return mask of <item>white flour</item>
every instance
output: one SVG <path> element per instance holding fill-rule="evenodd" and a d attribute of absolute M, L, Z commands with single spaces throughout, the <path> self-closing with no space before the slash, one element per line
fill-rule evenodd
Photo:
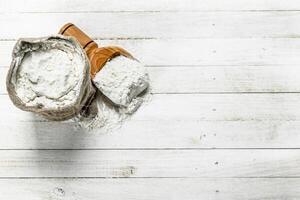
<path fill-rule="evenodd" d="M 63 51 L 63 49 L 51 48 L 53 49 L 31 51 L 27 53 L 23 59 L 18 72 L 18 77 L 16 83 L 16 92 L 19 98 L 28 106 L 36 106 L 38 105 L 47 108 L 57 108 L 71 104 L 75 102 L 77 98 L 76 97 L 79 93 L 80 89 L 80 85 L 84 68 L 84 64 L 81 57 L 76 51 L 72 52 Z"/>
<path fill-rule="evenodd" d="M 45 108 L 59 109 L 65 106 L 72 105 L 76 100 L 80 92 L 81 83 L 83 78 L 84 65 L 83 61 L 78 52 L 63 49 L 53 48 L 45 48 L 27 52 L 22 61 L 18 70 L 15 85 L 15 89 L 18 96 L 27 106 L 41 106 Z M 100 72 L 97 73 L 93 81 L 98 89 L 96 96 L 90 108 L 90 113 L 95 113 L 96 107 L 98 111 L 96 117 L 92 116 L 88 117 L 79 116 L 75 120 L 79 122 L 80 126 L 84 127 L 88 129 L 101 128 L 102 131 L 107 132 L 119 127 L 123 121 L 133 114 L 149 96 L 149 90 L 145 91 L 149 85 L 149 77 L 144 66 L 139 62 L 123 56 L 118 56 L 107 62 Z"/>
<path fill-rule="evenodd" d="M 118 56 L 105 64 L 105 66 L 98 72 L 93 81 L 99 90 L 95 102 L 98 108 L 98 113 L 95 118 L 83 120 L 79 122 L 81 126 L 89 129 L 100 128 L 105 132 L 107 132 L 120 126 L 124 120 L 133 114 L 141 105 L 144 101 L 149 99 L 150 95 L 149 90 L 145 91 L 149 84 L 149 77 L 144 66 L 136 60 L 132 60 L 123 56 Z"/>
<path fill-rule="evenodd" d="M 128 58 L 123 56 L 118 56 L 106 63 L 100 72 L 96 74 L 95 78 L 93 80 L 97 88 L 107 97 L 114 103 L 119 106 L 127 107 L 135 97 L 147 88 L 149 83 L 149 78 L 145 68 L 140 62 Z"/>
<path fill-rule="evenodd" d="M 138 100 L 133 100 L 132 104 L 131 106 L 135 109 L 131 109 L 119 107 L 114 104 L 98 91 L 96 98 L 94 103 L 95 103 L 98 109 L 98 114 L 93 118 L 78 118 L 74 120 L 79 123 L 79 126 L 86 129 L 91 130 L 97 129 L 98 130 L 102 133 L 108 133 L 120 127 L 124 121 L 131 117 L 133 113 L 137 110 L 142 103 L 147 103 L 150 99 L 151 97 L 149 89 L 147 91 L 138 97 Z"/>

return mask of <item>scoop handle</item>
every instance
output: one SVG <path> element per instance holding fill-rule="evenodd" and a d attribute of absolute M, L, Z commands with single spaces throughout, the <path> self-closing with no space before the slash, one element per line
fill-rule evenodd
<path fill-rule="evenodd" d="M 67 23 L 60 29 L 59 34 L 67 36 L 72 36 L 76 38 L 80 44 L 83 49 L 85 50 L 89 57 L 89 53 L 94 49 L 98 47 L 97 43 L 96 43 L 86 34 L 80 29 L 78 27 L 71 23 Z"/>
<path fill-rule="evenodd" d="M 135 59 L 131 54 L 122 48 L 114 46 L 104 47 L 98 48 L 98 45 L 86 34 L 72 23 L 67 23 L 60 29 L 59 33 L 66 36 L 73 36 L 79 42 L 81 46 L 85 51 L 90 61 L 91 66 L 90 71 L 91 77 L 94 78 L 97 73 L 102 69 L 106 62 L 113 58 L 117 56 L 122 55 L 131 59 Z"/>

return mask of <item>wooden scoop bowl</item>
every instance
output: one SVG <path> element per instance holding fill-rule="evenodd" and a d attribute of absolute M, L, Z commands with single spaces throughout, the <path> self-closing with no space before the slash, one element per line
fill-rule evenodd
<path fill-rule="evenodd" d="M 90 61 L 91 68 L 90 73 L 90 74 L 92 78 L 93 79 L 97 73 L 101 70 L 106 63 L 108 61 L 114 58 L 114 57 L 122 55 L 131 59 L 135 59 L 130 53 L 123 49 L 119 47 L 115 46 L 102 47 L 98 47 L 97 43 L 95 42 L 87 35 L 72 23 L 67 23 L 60 29 L 59 34 L 61 34 L 65 36 L 72 36 L 77 39 L 81 46 L 85 51 Z"/>

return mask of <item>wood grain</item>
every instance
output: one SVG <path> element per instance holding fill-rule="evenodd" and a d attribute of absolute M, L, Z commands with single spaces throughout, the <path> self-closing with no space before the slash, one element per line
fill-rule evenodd
<path fill-rule="evenodd" d="M 74 128 L 77 123 L 68 122 L 64 123 L 52 122 L 23 122 L 15 121 L 12 123 L 2 120 L 0 123 L 1 128 L 0 141 L 0 149 L 101 149 L 179 149 L 228 148 L 232 149 L 236 148 L 243 149 L 260 148 L 264 149 L 269 148 L 300 148 L 300 144 L 294 141 L 300 141 L 300 121 L 269 120 L 255 121 L 201 121 L 197 120 L 181 121 L 162 121 L 158 120 L 140 121 L 136 121 L 132 120 L 125 122 L 121 128 L 114 131 L 110 134 L 95 130 L 91 132 L 82 129 Z"/>
<path fill-rule="evenodd" d="M 117 1 L 46 0 L 42 1 L 34 0 L 0 1 L 0 104 L 0 199 L 60 200 L 99 199 L 231 199 L 299 199 L 299 160 L 300 98 L 298 77 L 300 58 L 299 22 L 300 18 L 300 2 L 292 0 L 229 0 L 203 0 L 135 1 L 131 0 Z M 12 48 L 18 37 L 33 37 L 55 34 L 65 22 L 74 22 L 92 36 L 101 45 L 121 45 L 146 64 L 152 79 L 153 99 L 120 128 L 109 135 L 97 130 L 90 132 L 75 127 L 75 122 L 49 122 L 37 116 L 21 111 L 14 107 L 6 94 L 4 82 L 7 68 L 10 64 Z"/>
<path fill-rule="evenodd" d="M 192 120 L 205 121 L 250 121 L 271 120 L 300 121 L 300 110 L 296 108 L 300 107 L 300 93 L 288 93 L 286 94 L 205 94 L 157 94 L 152 97 L 151 103 L 142 107 L 132 116 L 130 120 L 144 121 L 155 120 L 163 122 L 164 121 L 188 121 Z M 46 121 L 41 118 L 28 112 L 21 111 L 14 106 L 7 95 L 0 95 L 0 110 L 5 114 L 5 118 L 0 120 L 10 123 L 18 121 Z"/>
<path fill-rule="evenodd" d="M 176 179 L 171 179 L 165 178 L 163 179 L 20 179 L 0 180 L 0 198 L 4 199 L 25 200 L 23 199 L 37 200 L 52 199 L 56 200 L 65 199 L 72 200 L 83 199 L 96 200 L 103 199 L 107 200 L 124 199 L 144 200 L 161 199 L 167 199 L 180 200 L 183 198 L 191 200 L 206 199 L 228 199 L 232 200 L 249 199 L 256 199 L 291 200 L 300 198 L 299 190 L 300 182 L 299 178 L 278 178 L 274 179 L 259 178 L 243 179 L 245 178 L 231 179 L 219 179 L 221 178 L 199 179 L 195 178 L 191 179 L 180 178 Z"/>
<path fill-rule="evenodd" d="M 91 13 L 84 13 L 84 22 L 82 19 L 82 13 L 12 13 L 0 14 L 0 27 L 7 27 L 7 21 L 10 22 L 9 28 L 2 28 L 0 34 L 0 39 L 16 39 L 22 37 L 39 37 L 58 33 L 59 29 L 67 22 L 71 22 L 77 25 L 89 35 L 94 38 L 164 38 L 251 38 L 256 37 L 263 38 L 268 37 L 277 38 L 294 37 L 299 38 L 300 34 L 300 28 L 297 26 L 300 19 L 300 11 L 280 12 L 215 12 L 149 12 Z"/>
<path fill-rule="evenodd" d="M 206 94 L 166 95 L 154 95 L 152 101 L 147 105 L 143 107 L 120 129 L 111 134 L 105 134 L 98 130 L 91 132 L 75 128 L 75 124 L 70 122 L 63 123 L 45 122 L 42 118 L 15 108 L 5 94 L 0 96 L 0 105 L 5 117 L 1 119 L 0 124 L 2 128 L 0 138 L 0 149 L 52 149 L 63 149 L 124 148 L 244 148 L 300 148 L 296 142 L 299 138 L 298 130 L 300 114 L 296 108 L 300 106 L 300 95 L 292 94 L 228 94 L 210 95 Z"/>
<path fill-rule="evenodd" d="M 300 150 L 293 149 L 277 150 L 276 149 L 266 150 L 261 149 L 257 150 L 251 150 L 20 150 L 4 150 L 0 151 L 0 177 L 6 178 L 11 177 L 105 177 L 155 177 L 159 178 L 170 177 L 212 178 L 221 177 L 226 178 L 237 177 L 300 177 L 299 167 L 300 161 L 299 156 Z"/>
<path fill-rule="evenodd" d="M 152 65 L 176 66 L 180 65 L 189 66 L 218 66 L 222 65 L 229 66 L 253 66 L 255 65 L 263 67 L 271 65 L 277 65 L 282 67 L 283 70 L 286 65 L 296 65 L 297 67 L 300 60 L 300 39 L 296 38 L 276 39 L 272 39 L 267 39 L 188 39 L 136 40 L 98 40 L 99 46 L 114 45 L 118 45 L 123 47 L 148 66 Z M 11 59 L 11 53 L 15 41 L 0 41 L 0 67 L 9 66 Z"/>
<path fill-rule="evenodd" d="M 61 12 L 65 13 L 70 12 L 120 12 L 126 12 L 161 11 L 188 11 L 192 12 L 197 11 L 205 11 L 209 10 L 218 11 L 244 11 L 242 10 L 251 11 L 268 10 L 272 11 L 277 10 L 300 10 L 300 4 L 298 1 L 290 0 L 280 1 L 282 0 L 261 0 L 257 1 L 249 0 L 232 0 L 228 1 L 218 0 L 185 0 L 184 2 L 180 0 L 167 0 L 169 1 L 152 0 L 146 3 L 143 1 L 125 0 L 121 1 L 115 0 L 110 0 L 108 4 L 105 0 L 91 0 L 87 1 L 75 0 L 45 0 L 41 1 L 37 0 L 18 0 L 16 4 L 16 0 L 10 1 L 0 1 L 0 12 L 35 12 L 39 13 L 44 12 Z"/>

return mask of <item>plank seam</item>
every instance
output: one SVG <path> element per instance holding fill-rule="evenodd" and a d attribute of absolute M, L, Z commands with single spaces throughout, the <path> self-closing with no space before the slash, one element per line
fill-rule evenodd
<path fill-rule="evenodd" d="M 101 176 L 97 177 L 75 177 L 77 176 L 71 177 L 33 177 L 27 176 L 29 177 L 24 176 L 26 177 L 0 177 L 0 180 L 17 179 L 25 179 L 23 180 L 30 179 L 300 179 L 300 176 L 251 176 L 247 177 L 243 176 L 230 177 L 232 176 L 224 177 L 209 177 L 211 176 L 205 177 L 187 177 L 183 176 L 175 177 L 131 177 L 116 177 L 118 176 L 111 177 L 107 177 Z"/>
<path fill-rule="evenodd" d="M 266 92 L 260 92 L 256 91 L 258 92 L 152 92 L 149 94 L 154 95 L 240 95 L 245 94 L 249 95 L 270 94 L 300 94 L 300 91 L 284 91 L 272 92 L 274 91 Z M 0 93 L 1 96 L 6 96 L 9 94 L 5 93 Z"/>
<path fill-rule="evenodd" d="M 206 39 L 300 39 L 300 34 L 291 36 L 288 33 L 285 37 L 283 33 L 283 36 L 257 36 L 233 37 L 207 37 L 203 36 L 199 37 L 100 37 L 102 38 L 96 37 L 92 37 L 90 38 L 97 41 L 106 40 L 129 40 L 127 41 L 134 40 L 187 40 Z M 16 41 L 19 39 L 17 38 L 1 38 L 0 41 Z"/>
<path fill-rule="evenodd" d="M 78 148 L 68 149 L 60 148 L 62 149 L 56 148 L 58 149 L 42 148 L 38 149 L 40 148 L 35 149 L 31 148 L 27 148 L 22 149 L 18 148 L 6 149 L 0 149 L 0 151 L 217 151 L 222 150 L 220 151 L 226 150 L 230 150 L 228 151 L 235 150 L 241 151 L 248 150 L 254 150 L 258 151 L 263 150 L 261 151 L 270 150 L 300 150 L 300 147 L 290 148 L 284 148 L 286 147 L 281 148 L 277 148 L 273 147 L 267 148 L 263 147 L 243 148 L 238 147 L 236 148 L 219 148 L 213 147 L 193 148 L 175 148 L 169 147 L 171 148 Z"/>
<path fill-rule="evenodd" d="M 226 13 L 231 12 L 235 13 L 246 12 L 300 12 L 300 10 L 298 9 L 284 9 L 286 10 L 280 9 L 249 9 L 233 10 L 227 9 L 223 10 L 219 9 L 208 9 L 206 10 L 114 10 L 108 11 L 110 10 L 104 11 L 90 11 L 86 10 L 78 11 L 18 11 L 14 12 L 12 11 L 6 12 L 4 11 L 0 12 L 0 14 L 70 14 L 74 13 L 75 14 L 79 14 L 84 13 L 82 14 L 89 13 L 198 13 L 217 12 L 222 13 L 222 12 Z"/>

